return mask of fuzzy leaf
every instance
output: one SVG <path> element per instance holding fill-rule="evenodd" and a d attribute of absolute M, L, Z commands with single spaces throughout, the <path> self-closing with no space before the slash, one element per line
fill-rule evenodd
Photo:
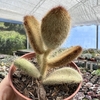
<path fill-rule="evenodd" d="M 82 81 L 82 77 L 80 73 L 76 70 L 70 67 L 66 67 L 56 70 L 52 73 L 46 78 L 43 80 L 43 84 L 48 85 L 61 84 L 66 83 L 70 83 L 68 84 L 73 83 L 80 83 Z"/>
<path fill-rule="evenodd" d="M 49 49 L 54 49 L 61 45 L 64 41 L 68 35 L 70 28 L 71 24 L 70 26 L 71 22 L 70 24 L 70 17 L 68 11 L 64 8 L 60 6 L 59 6 L 55 8 L 54 8 L 50 11 L 48 12 L 46 16 L 42 19 L 41 30 L 41 32 L 44 42 Z"/>
<path fill-rule="evenodd" d="M 24 25 L 27 32 L 26 32 L 28 36 L 30 43 L 32 47 L 36 53 L 41 54 L 44 52 L 44 47 L 43 42 L 41 38 L 40 26 L 38 22 L 35 18 L 34 16 L 25 16 L 24 19 Z"/>
<path fill-rule="evenodd" d="M 29 75 L 35 78 L 39 78 L 41 76 L 40 73 L 36 67 L 30 62 L 26 59 L 22 58 L 19 58 L 15 60 L 14 63 L 15 66 L 21 69 Z"/>
<path fill-rule="evenodd" d="M 69 63 L 81 54 L 82 50 L 83 49 L 79 46 L 73 46 L 75 47 L 70 47 L 70 48 L 65 50 L 61 53 L 55 57 L 50 58 L 52 59 L 48 59 L 47 63 L 48 61 L 48 66 L 51 67 L 57 67 L 62 66 Z"/>

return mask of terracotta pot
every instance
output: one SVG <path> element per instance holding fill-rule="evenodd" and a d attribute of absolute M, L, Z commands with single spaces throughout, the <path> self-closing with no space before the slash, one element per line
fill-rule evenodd
<path fill-rule="evenodd" d="M 16 67 L 12 64 L 10 68 L 8 76 L 9 76 L 10 84 L 16 95 L 19 99 L 17 100 L 32 100 L 27 97 L 23 95 L 18 91 L 16 90 L 12 82 L 12 75 L 14 72 L 15 70 L 16 72 Z M 78 94 L 76 93 L 80 90 L 82 83 L 81 81 L 78 87 L 74 93 L 70 96 L 69 97 L 64 99 L 65 100 L 72 100 L 72 98 L 76 95 L 74 94 Z M 34 57 L 35 57 L 35 53 L 28 53 L 20 57 L 23 58 L 30 59 Z M 80 74 L 80 70 L 77 65 L 73 62 L 72 62 L 69 64 L 79 71 Z"/>

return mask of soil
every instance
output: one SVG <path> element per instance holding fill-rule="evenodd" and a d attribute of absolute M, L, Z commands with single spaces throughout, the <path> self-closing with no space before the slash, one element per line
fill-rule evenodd
<path fill-rule="evenodd" d="M 18 70 L 13 74 L 13 83 L 15 87 L 19 92 L 33 100 L 63 100 L 63 99 L 68 97 L 70 95 L 77 89 L 78 85 L 79 84 L 72 84 L 68 85 L 70 84 L 55 85 L 48 85 L 50 86 L 43 85 L 40 83 L 42 82 L 29 76 L 23 72 L 22 72 Z"/>
<path fill-rule="evenodd" d="M 28 74 L 24 74 L 26 73 L 18 69 L 14 72 L 13 77 L 13 84 L 15 87 L 20 93 L 33 100 L 63 100 L 63 99 L 68 97 L 69 96 L 73 93 L 74 93 L 77 88 L 79 84 L 71 83 L 73 84 L 68 84 L 52 85 L 45 85 L 41 84 L 41 81 L 33 78 L 32 77 L 27 75 Z M 36 62 L 37 61 L 33 61 L 34 64 L 38 67 L 39 67 Z"/>

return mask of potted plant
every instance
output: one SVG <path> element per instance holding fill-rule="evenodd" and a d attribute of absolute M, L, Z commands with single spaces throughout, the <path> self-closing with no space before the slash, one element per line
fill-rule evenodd
<path fill-rule="evenodd" d="M 60 46 L 64 41 L 68 35 L 70 28 L 70 17 L 68 11 L 66 11 L 66 9 L 61 6 L 59 6 L 50 10 L 47 14 L 42 20 L 41 26 L 35 18 L 34 16 L 25 16 L 24 19 L 24 24 L 26 31 L 28 37 L 31 45 L 34 50 L 35 53 L 30 53 L 23 56 L 15 60 L 11 67 L 9 76 L 10 80 L 10 83 L 17 95 L 20 95 L 21 100 L 32 100 L 29 98 L 24 96 L 15 89 L 12 83 L 12 78 L 11 80 L 12 75 L 16 69 L 16 67 L 21 69 L 30 76 L 34 77 L 33 78 L 38 80 L 40 85 L 43 84 L 42 86 L 52 86 L 62 84 L 69 84 L 73 83 L 78 84 L 78 88 L 76 89 L 75 93 L 71 93 L 73 94 L 64 100 L 68 100 L 72 99 L 75 94 L 76 93 L 77 93 L 80 88 L 82 80 L 82 77 L 79 68 L 71 61 L 73 60 L 79 56 L 82 51 L 82 48 L 79 46 L 75 46 L 71 47 L 68 49 L 66 49 L 59 54 L 53 57 L 50 55 L 52 55 L 54 50 Z M 28 60 L 35 56 L 40 67 L 39 68 L 39 69 L 32 63 Z M 65 65 L 66 65 L 68 64 L 72 67 L 66 66 L 68 67 L 61 67 Z M 39 99 L 42 100 L 48 100 L 48 98 L 45 99 L 41 98 Z M 52 72 L 51 69 L 54 69 Z M 40 92 L 42 90 L 40 89 L 39 89 Z M 41 92 L 45 93 L 43 91 Z M 43 90 L 43 87 L 42 89 Z"/>

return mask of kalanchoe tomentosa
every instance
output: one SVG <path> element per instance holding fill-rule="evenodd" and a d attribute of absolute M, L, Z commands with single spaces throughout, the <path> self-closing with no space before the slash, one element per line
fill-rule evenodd
<path fill-rule="evenodd" d="M 45 16 L 42 20 L 41 24 L 38 22 L 34 16 L 30 16 L 28 15 L 24 17 L 24 24 L 26 31 L 26 33 L 29 39 L 30 43 L 36 54 L 37 59 L 39 66 L 40 64 L 40 69 L 38 70 L 35 66 L 34 64 L 23 58 L 19 58 L 14 61 L 15 66 L 16 66 L 22 69 L 28 73 L 30 75 L 35 78 L 39 78 L 43 84 L 49 85 L 66 83 L 70 83 L 75 82 L 73 83 L 78 83 L 82 81 L 82 77 L 74 68 L 68 67 L 60 68 L 47 75 L 48 69 L 58 67 L 65 65 L 69 63 L 77 57 L 79 56 L 82 51 L 82 49 L 80 46 L 76 46 L 70 47 L 71 48 L 65 50 L 61 53 L 54 57 L 50 57 L 50 54 L 52 54 L 52 50 L 53 51 L 61 45 L 67 37 L 70 29 L 71 24 L 70 19 L 71 19 L 67 10 L 61 6 L 59 6 L 50 10 Z"/>

